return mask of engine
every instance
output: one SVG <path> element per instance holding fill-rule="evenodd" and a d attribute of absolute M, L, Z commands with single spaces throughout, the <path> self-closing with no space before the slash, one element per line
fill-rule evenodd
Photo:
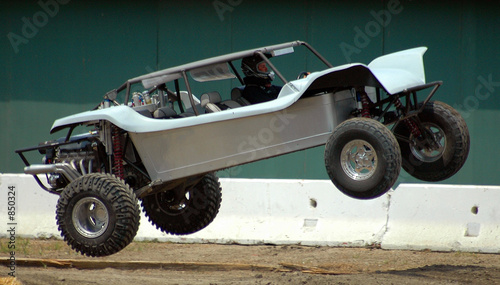
<path fill-rule="evenodd" d="M 103 147 L 96 135 L 87 134 L 71 137 L 69 144 L 64 144 L 51 148 L 46 149 L 42 154 L 46 154 L 43 159 L 44 164 L 48 164 L 65 163 L 70 165 L 71 167 L 82 175 L 94 172 L 101 172 L 101 168 L 103 167 L 103 160 L 99 154 L 103 152 Z M 61 173 L 49 173 L 47 176 L 47 180 L 50 186 L 57 189 L 64 187 L 68 184 L 68 180 Z M 58 143 L 65 140 L 60 139 L 59 140 L 43 143 L 45 144 Z"/>

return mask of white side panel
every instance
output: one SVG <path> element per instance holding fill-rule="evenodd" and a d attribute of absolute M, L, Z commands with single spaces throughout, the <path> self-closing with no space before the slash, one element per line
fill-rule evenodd
<path fill-rule="evenodd" d="M 222 121 L 208 124 L 155 132 L 143 133 L 130 133 L 135 146 L 152 180 L 160 179 L 166 181 L 225 168 L 279 155 L 305 149 L 324 144 L 337 124 L 346 119 L 354 108 L 354 102 L 349 92 L 345 91 L 340 93 L 302 99 L 283 111 L 275 112 L 228 121 Z"/>

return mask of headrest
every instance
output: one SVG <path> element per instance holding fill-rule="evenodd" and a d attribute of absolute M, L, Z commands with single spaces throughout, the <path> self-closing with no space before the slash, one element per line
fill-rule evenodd
<path fill-rule="evenodd" d="M 220 94 L 216 91 L 212 91 L 212 92 L 205 93 L 201 95 L 200 99 L 201 103 L 201 106 L 204 107 L 208 104 L 206 103 L 217 103 L 221 102 L 221 98 Z"/>

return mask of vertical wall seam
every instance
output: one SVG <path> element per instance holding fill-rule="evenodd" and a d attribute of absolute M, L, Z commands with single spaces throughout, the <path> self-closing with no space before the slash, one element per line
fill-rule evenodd
<path fill-rule="evenodd" d="M 382 53 L 380 54 L 384 55 L 385 53 L 385 48 L 386 32 L 386 25 L 381 24 L 382 32 Z M 387 5 L 385 0 L 382 0 L 382 9 L 385 9 L 386 5 Z"/>
<path fill-rule="evenodd" d="M 160 55 L 159 54 L 159 46 L 160 28 L 160 7 L 161 5 L 160 0 L 157 1 L 157 5 L 156 14 L 157 14 L 156 19 L 156 26 L 157 24 L 156 31 L 156 70 L 158 70 L 160 69 L 159 62 Z"/>

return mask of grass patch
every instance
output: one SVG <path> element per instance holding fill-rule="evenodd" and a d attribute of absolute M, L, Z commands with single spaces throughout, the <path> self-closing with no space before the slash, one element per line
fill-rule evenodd
<path fill-rule="evenodd" d="M 5 285 L 21 285 L 23 284 L 14 277 L 0 277 L 0 284 Z"/>
<path fill-rule="evenodd" d="M 59 253 L 68 253 L 73 252 L 70 247 L 68 247 L 64 241 L 55 239 L 32 239 L 28 238 L 16 237 L 15 244 L 15 248 L 9 248 L 9 238 L 0 238 L 0 254 L 8 254 L 12 251 L 16 251 L 16 255 L 31 256 L 42 256 L 47 254 L 56 252 Z"/>

